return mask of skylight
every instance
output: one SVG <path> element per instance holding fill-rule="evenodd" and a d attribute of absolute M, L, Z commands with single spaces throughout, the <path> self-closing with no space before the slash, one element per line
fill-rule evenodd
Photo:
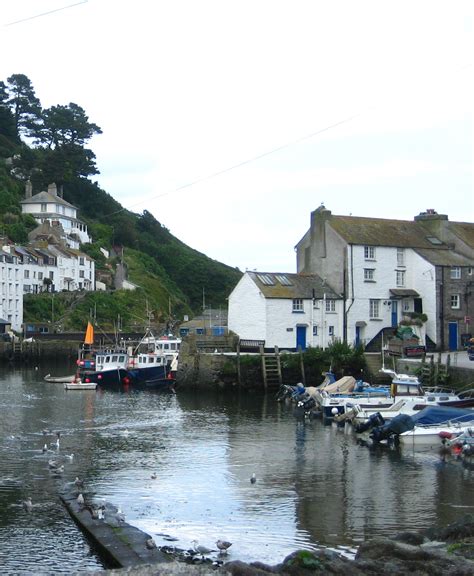
<path fill-rule="evenodd" d="M 431 244 L 436 245 L 441 245 L 442 243 L 443 242 L 436 237 L 432 236 L 427 236 L 426 238 Z"/>
<path fill-rule="evenodd" d="M 275 275 L 275 277 L 279 283 L 280 282 L 283 285 L 287 286 L 291 286 L 292 284 L 291 282 L 286 275 Z"/>
<path fill-rule="evenodd" d="M 267 274 L 257 274 L 257 278 L 265 285 L 269 286 L 273 286 L 275 283 L 271 275 Z"/>

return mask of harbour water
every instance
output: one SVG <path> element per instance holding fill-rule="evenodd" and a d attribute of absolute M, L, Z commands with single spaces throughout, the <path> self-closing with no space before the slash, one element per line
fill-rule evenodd
<path fill-rule="evenodd" d="M 474 510 L 474 471 L 463 467 L 462 463 L 434 452 L 417 452 L 383 448 L 371 450 L 359 443 L 351 430 L 295 418 L 291 407 L 276 402 L 274 395 L 248 392 L 202 393 L 178 390 L 177 395 L 140 392 L 65 391 L 62 385 L 42 381 L 46 370 L 0 368 L 0 562 L 3 574 L 56 574 L 103 569 L 103 565 L 59 501 L 58 490 L 79 475 L 86 482 L 85 497 L 108 501 L 122 509 L 127 521 L 153 536 L 158 545 L 173 545 L 184 550 L 192 547 L 193 539 L 212 549 L 218 537 L 233 542 L 227 558 L 275 564 L 296 549 L 337 548 L 350 555 L 364 539 L 449 523 Z M 58 476 L 47 464 L 51 458 L 64 462 L 64 472 Z M 21 503 L 30 495 L 34 507 L 29 513 Z M 50 445 L 60 431 L 60 448 Z M 57 375 L 70 373 L 69 367 L 57 368 Z M 251 474 L 255 473 L 257 482 L 250 483 Z"/>

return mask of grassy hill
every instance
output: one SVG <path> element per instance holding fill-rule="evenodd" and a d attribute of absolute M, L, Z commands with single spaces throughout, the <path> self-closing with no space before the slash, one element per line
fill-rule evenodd
<path fill-rule="evenodd" d="M 94 242 L 81 248 L 95 259 L 97 270 L 113 268 L 117 258 L 113 255 L 112 259 L 107 262 L 100 251 L 100 246 L 109 249 L 119 246 L 129 273 L 129 280 L 138 285 L 140 290 L 132 292 L 125 291 L 87 294 L 72 305 L 67 295 L 55 294 L 55 308 L 54 320 L 61 323 L 63 329 L 82 330 L 92 310 L 105 328 L 112 328 L 119 315 L 124 328 L 133 327 L 138 318 L 145 319 L 147 308 L 153 313 L 155 320 L 167 320 L 170 313 L 174 319 L 182 319 L 183 314 L 192 314 L 200 309 L 204 289 L 207 305 L 226 306 L 226 299 L 241 276 L 241 271 L 211 259 L 188 246 L 175 237 L 147 211 L 137 214 L 123 209 L 119 203 L 97 185 L 86 178 L 73 178 L 64 183 L 64 198 L 79 208 L 79 217 L 87 223 Z M 17 243 L 26 243 L 28 232 L 37 225 L 32 217 L 22 215 L 19 203 L 24 193 L 24 184 L 10 173 L 9 167 L 0 153 L 0 225 L 2 234 Z M 51 294 L 25 297 L 25 321 L 51 321 Z M 13 145 L 8 150 L 12 152 Z"/>

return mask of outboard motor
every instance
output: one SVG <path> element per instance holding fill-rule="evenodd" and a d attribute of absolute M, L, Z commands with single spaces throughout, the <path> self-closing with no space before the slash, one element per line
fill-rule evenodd
<path fill-rule="evenodd" d="M 370 417 L 366 421 L 355 426 L 354 429 L 356 433 L 361 433 L 371 429 L 375 427 L 380 427 L 384 425 L 385 421 L 379 411 L 369 416 Z"/>
<path fill-rule="evenodd" d="M 414 423 L 411 417 L 405 414 L 400 414 L 382 426 L 380 426 L 373 428 L 370 437 L 374 442 L 378 442 L 389 439 L 402 433 L 414 429 Z"/>

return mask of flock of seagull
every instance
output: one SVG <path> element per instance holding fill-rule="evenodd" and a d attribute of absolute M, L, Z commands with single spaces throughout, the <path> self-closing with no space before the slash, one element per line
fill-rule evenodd
<path fill-rule="evenodd" d="M 106 509 L 105 505 L 94 506 L 90 504 L 86 504 L 83 493 L 84 487 L 84 481 L 76 476 L 74 484 L 79 493 L 75 501 L 81 509 L 87 509 L 90 513 L 92 518 L 100 520 L 105 519 L 105 515 Z M 216 552 L 223 555 L 228 553 L 228 549 L 232 546 L 232 543 L 225 540 L 219 539 L 215 542 L 217 550 L 199 544 L 197 539 L 192 541 L 194 552 L 203 556 Z M 73 461 L 75 454 L 64 454 L 60 460 L 57 457 L 48 459 L 48 466 L 51 472 L 60 476 L 64 471 L 64 461 Z M 60 432 L 55 432 L 56 440 L 48 445 L 46 442 L 42 449 L 42 453 L 47 453 L 52 450 L 59 451 L 60 447 Z M 120 507 L 115 514 L 114 519 L 115 523 L 119 525 L 125 522 L 125 516 Z M 24 509 L 30 514 L 33 510 L 32 497 L 27 497 L 22 503 Z M 149 549 L 157 548 L 155 541 L 151 537 L 146 540 L 145 546 Z M 250 476 L 250 483 L 255 484 L 257 480 L 255 472 Z M 43 435 L 53 434 L 51 430 L 43 430 Z M 157 479 L 157 474 L 153 473 L 150 479 Z"/>

